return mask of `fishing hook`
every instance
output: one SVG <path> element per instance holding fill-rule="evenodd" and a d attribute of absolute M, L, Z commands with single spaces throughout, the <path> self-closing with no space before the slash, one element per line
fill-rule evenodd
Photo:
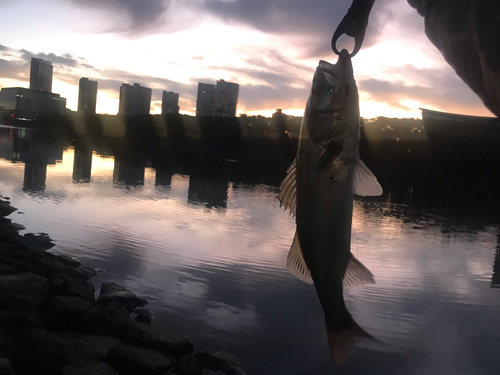
<path fill-rule="evenodd" d="M 354 0 L 346 15 L 337 28 L 332 39 L 332 49 L 337 55 L 341 55 L 336 46 L 338 39 L 344 34 L 354 38 L 355 40 L 355 44 L 353 52 L 349 54 L 352 59 L 359 51 L 363 42 L 368 22 L 369 15 L 375 1 L 376 0 Z"/>

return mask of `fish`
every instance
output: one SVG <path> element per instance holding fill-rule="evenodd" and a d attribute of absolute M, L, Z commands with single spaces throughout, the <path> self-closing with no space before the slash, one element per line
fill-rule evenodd
<path fill-rule="evenodd" d="M 354 194 L 362 196 L 372 196 L 381 195 L 383 191 L 375 176 L 361 160 L 359 154 L 360 128 L 359 97 L 348 50 L 342 50 L 335 65 L 321 60 L 315 72 L 301 125 L 297 155 L 289 168 L 280 188 L 279 198 L 281 205 L 296 218 L 296 230 L 287 260 L 287 268 L 296 278 L 314 285 L 324 312 L 330 355 L 334 364 L 341 364 L 346 360 L 355 343 L 355 337 L 373 338 L 355 322 L 345 304 L 343 290 L 359 285 L 375 284 L 374 275 L 351 253 L 351 232 Z"/>

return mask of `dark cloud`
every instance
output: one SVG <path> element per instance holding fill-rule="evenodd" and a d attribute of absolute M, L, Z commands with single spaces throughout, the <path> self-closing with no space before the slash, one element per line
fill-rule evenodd
<path fill-rule="evenodd" d="M 52 62 L 52 63 L 69 67 L 77 67 L 82 64 L 82 61 L 78 60 L 72 55 L 67 53 L 62 55 L 57 55 L 53 53 L 34 53 L 23 49 L 21 51 L 23 59 L 29 62 L 33 57 L 43 59 Z M 86 63 L 83 64 L 87 67 L 91 66 Z"/>
<path fill-rule="evenodd" d="M 155 29 L 161 21 L 164 14 L 170 6 L 170 0 L 108 0 L 104 1 L 100 0 L 68 0 L 78 6 L 96 8 L 110 11 L 116 13 L 124 14 L 128 21 L 126 25 L 113 26 L 110 31 L 120 31 L 129 33 L 140 32 L 144 32 L 150 30 Z"/>
<path fill-rule="evenodd" d="M 7 46 L 0 45 L 0 51 L 8 51 L 11 49 L 7 47 L 5 47 Z"/>
<path fill-rule="evenodd" d="M 29 70 L 29 66 L 27 63 L 20 61 L 12 61 L 0 59 L 0 77 L 4 78 L 15 79 L 25 80 L 28 78 Z"/>
<path fill-rule="evenodd" d="M 421 85 L 410 85 L 401 81 L 387 81 L 375 79 L 358 80 L 359 89 L 369 94 L 371 100 L 385 103 L 396 108 L 407 110 L 409 109 L 399 102 L 406 99 L 419 101 L 422 105 L 437 108 L 446 108 L 446 111 L 462 113 L 477 113 L 482 111 L 486 112 L 480 100 L 456 75 L 451 69 L 418 69 L 412 66 L 406 66 L 398 69 L 398 73 L 409 78 L 415 78 L 423 84 Z"/>

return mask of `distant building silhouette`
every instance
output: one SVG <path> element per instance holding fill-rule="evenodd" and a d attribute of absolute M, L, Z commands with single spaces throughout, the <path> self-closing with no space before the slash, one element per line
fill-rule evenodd
<path fill-rule="evenodd" d="M 163 91 L 162 96 L 162 109 L 161 113 L 164 114 L 175 114 L 179 113 L 179 108 L 178 104 L 179 98 L 179 94 L 173 92 Z"/>
<path fill-rule="evenodd" d="M 57 94 L 38 90 L 29 89 L 18 87 L 13 88 L 2 88 L 0 92 L 0 108 L 3 107 L 3 111 L 15 118 L 20 118 L 33 119 L 40 115 L 51 113 L 65 114 L 66 110 L 66 99 Z"/>
<path fill-rule="evenodd" d="M 97 87 L 97 81 L 91 80 L 85 77 L 81 77 L 79 83 L 78 112 L 80 114 L 96 114 Z"/>
<path fill-rule="evenodd" d="M 132 85 L 126 84 L 122 84 L 120 89 L 119 108 L 119 114 L 130 115 L 146 115 L 150 113 L 151 100 L 152 90 L 149 88 L 143 87 L 136 83 Z"/>
<path fill-rule="evenodd" d="M 207 84 L 203 83 L 199 83 L 198 88 L 197 100 L 196 111 L 196 116 L 213 116 L 214 114 L 215 93 L 216 89 L 215 85 Z"/>
<path fill-rule="evenodd" d="M 52 62 L 41 59 L 35 58 L 31 58 L 30 81 L 30 89 L 44 91 L 50 93 L 52 92 L 52 87 L 53 67 Z"/>
<path fill-rule="evenodd" d="M 223 79 L 217 80 L 216 87 L 215 101 L 214 114 L 215 116 L 228 117 L 235 117 L 236 115 L 237 100 L 238 100 L 239 85 L 234 83 L 224 81 Z"/>

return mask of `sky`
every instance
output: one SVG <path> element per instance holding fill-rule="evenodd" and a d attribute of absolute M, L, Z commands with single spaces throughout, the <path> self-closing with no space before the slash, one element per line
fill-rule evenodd
<path fill-rule="evenodd" d="M 351 4 L 350 0 L 32 0 L 0 0 L 0 87 L 29 87 L 29 62 L 32 56 L 49 60 L 54 64 L 53 92 L 67 98 L 67 108 L 77 110 L 79 78 L 88 77 L 98 81 L 97 113 L 118 113 L 119 89 L 122 83 L 138 83 L 152 89 L 151 113 L 160 113 L 162 90 L 179 92 L 180 113 L 195 115 L 198 82 L 215 84 L 216 80 L 221 79 L 240 84 L 237 114 L 270 116 L 278 108 L 291 115 L 301 116 L 309 93 L 315 68 L 321 59 L 335 63 L 337 59 L 330 46 L 332 35 Z M 353 59 L 354 71 L 359 90 L 361 117 L 372 118 L 380 116 L 421 118 L 419 107 L 461 114 L 492 116 L 480 100 L 458 77 L 425 35 L 422 17 L 403 0 L 377 0 L 372 11 L 363 47 Z M 352 46 L 352 41 L 345 37 L 338 46 Z"/>

